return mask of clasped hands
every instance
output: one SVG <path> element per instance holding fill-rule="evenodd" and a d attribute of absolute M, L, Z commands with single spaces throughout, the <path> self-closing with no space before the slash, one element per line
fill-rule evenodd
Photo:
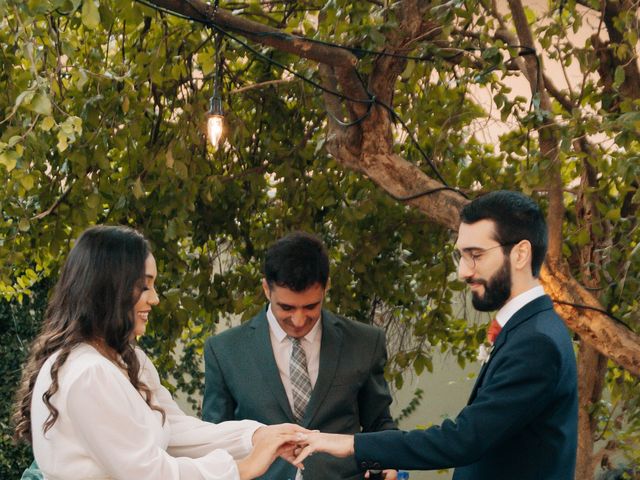
<path fill-rule="evenodd" d="M 267 456 L 271 451 L 272 461 L 278 456 L 304 471 L 304 460 L 316 452 L 323 452 L 338 457 L 346 457 L 354 455 L 354 435 L 322 433 L 316 430 L 309 430 L 295 424 L 281 424 L 261 427 L 253 434 L 254 453 L 262 449 Z M 392 480 L 396 479 L 396 472 L 392 470 L 385 470 L 385 480 Z"/>

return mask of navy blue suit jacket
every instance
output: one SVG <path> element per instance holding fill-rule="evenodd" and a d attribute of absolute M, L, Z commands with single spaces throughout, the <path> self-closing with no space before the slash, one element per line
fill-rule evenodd
<path fill-rule="evenodd" d="M 570 336 L 564 324 L 554 311 L 551 299 L 546 295 L 529 302 L 509 320 L 497 338 L 489 361 L 482 367 L 467 405 L 454 420 L 446 420 L 440 425 L 423 430 L 368 433 L 355 435 L 355 457 L 361 469 L 374 467 L 425 470 L 455 467 L 454 480 L 573 480 L 574 476 L 577 442 L 577 380 L 575 356 Z"/>
<path fill-rule="evenodd" d="M 391 397 L 383 375 L 386 358 L 386 347 L 384 331 L 372 326 L 342 318 L 322 310 L 322 334 L 318 377 L 301 424 L 305 427 L 333 433 L 350 433 L 396 428 L 389 411 Z M 205 389 L 202 414 L 204 420 L 215 422 L 230 420 L 252 419 L 267 424 L 296 423 L 291 410 L 272 350 L 265 308 L 256 317 L 241 325 L 209 338 L 205 346 Z M 319 453 L 305 461 L 304 480 L 362 479 L 363 475 L 350 458 L 338 458 Z M 293 480 L 296 474 L 295 467 L 278 458 L 261 480 Z"/>

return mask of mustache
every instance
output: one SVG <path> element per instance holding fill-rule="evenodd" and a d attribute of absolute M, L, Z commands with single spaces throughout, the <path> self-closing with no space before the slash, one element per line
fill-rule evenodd
<path fill-rule="evenodd" d="M 486 280 L 482 279 L 476 279 L 469 278 L 465 279 L 465 281 L 468 285 L 475 284 L 482 285 L 486 287 L 487 287 L 488 283 Z"/>

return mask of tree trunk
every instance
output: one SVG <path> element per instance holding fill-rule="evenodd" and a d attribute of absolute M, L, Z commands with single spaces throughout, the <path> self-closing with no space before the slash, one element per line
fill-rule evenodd
<path fill-rule="evenodd" d="M 578 422 L 578 442 L 577 459 L 575 476 L 576 480 L 593 479 L 598 465 L 594 455 L 594 446 L 598 430 L 598 410 L 594 408 L 601 399 L 607 368 L 607 359 L 591 346 L 581 340 L 578 355 L 578 389 L 579 399 Z M 579 249 L 577 261 L 585 286 L 595 291 L 599 290 L 602 279 L 603 259 L 601 253 L 611 241 L 612 231 L 604 221 L 596 205 L 597 196 L 593 192 L 597 191 L 598 183 L 598 174 L 587 159 L 583 163 L 584 168 L 581 176 L 580 191 L 576 205 L 577 214 L 582 228 L 589 232 L 591 241 Z M 602 230 L 600 235 L 595 234 L 595 226 Z"/>
<path fill-rule="evenodd" d="M 575 480 L 590 480 L 594 478 L 598 462 L 594 460 L 594 444 L 597 432 L 597 418 L 593 411 L 593 405 L 601 400 L 607 366 L 607 359 L 596 350 L 581 340 L 578 356 L 578 382 L 579 402 L 578 425 L 578 441 L 577 460 L 575 476 Z"/>

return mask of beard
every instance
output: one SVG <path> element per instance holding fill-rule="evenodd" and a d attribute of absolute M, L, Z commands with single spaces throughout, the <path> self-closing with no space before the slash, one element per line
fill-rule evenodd
<path fill-rule="evenodd" d="M 476 310 L 485 312 L 498 310 L 505 304 L 511 295 L 511 281 L 510 260 L 508 256 L 505 256 L 505 260 L 500 268 L 492 277 L 487 280 L 481 279 L 467 280 L 467 283 L 476 283 L 484 286 L 484 293 L 481 297 L 477 292 L 472 292 L 472 304 Z"/>

